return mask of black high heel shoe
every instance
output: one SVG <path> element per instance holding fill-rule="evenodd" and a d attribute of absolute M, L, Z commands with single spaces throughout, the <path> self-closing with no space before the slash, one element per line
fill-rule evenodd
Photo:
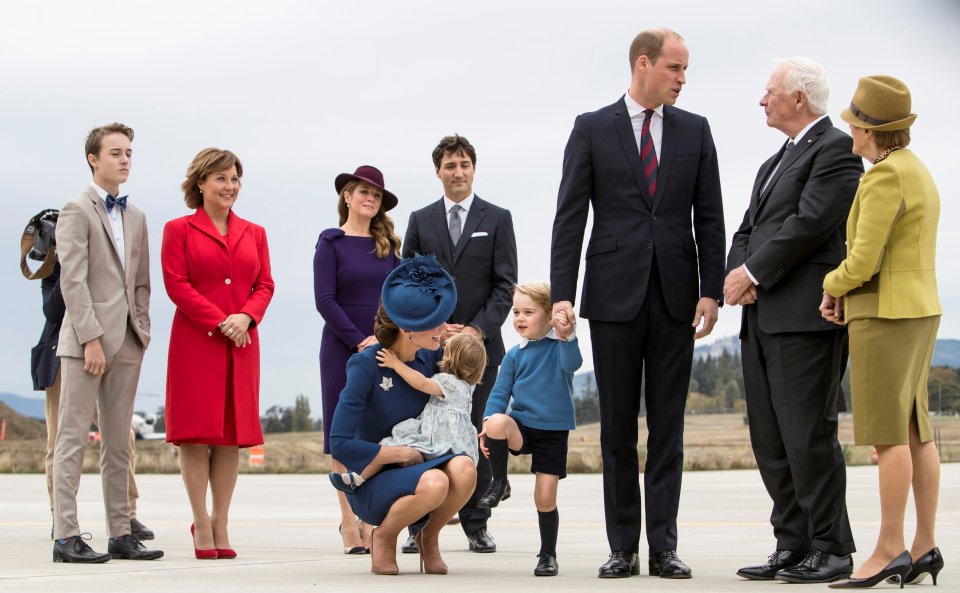
<path fill-rule="evenodd" d="M 923 581 L 927 573 L 931 575 L 934 587 L 937 583 L 937 576 L 944 566 L 944 560 L 938 547 L 934 547 L 912 564 L 911 571 L 904 577 L 904 581 L 909 584 L 918 584 Z M 891 577 L 886 580 L 889 582 L 895 582 L 895 577 Z"/>
<path fill-rule="evenodd" d="M 898 578 L 901 590 L 904 585 L 905 578 L 912 568 L 912 562 L 908 551 L 904 551 L 878 573 L 866 578 L 852 578 L 828 584 L 829 588 L 870 588 L 889 578 Z"/>

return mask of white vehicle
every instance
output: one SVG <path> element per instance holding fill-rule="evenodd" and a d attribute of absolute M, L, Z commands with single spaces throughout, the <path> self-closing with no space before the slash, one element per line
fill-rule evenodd
<path fill-rule="evenodd" d="M 134 413 L 132 417 L 131 425 L 137 439 L 150 440 L 161 440 L 165 438 L 165 433 L 156 433 L 154 429 L 156 418 L 154 415 L 149 413 L 142 415 L 138 413 Z"/>

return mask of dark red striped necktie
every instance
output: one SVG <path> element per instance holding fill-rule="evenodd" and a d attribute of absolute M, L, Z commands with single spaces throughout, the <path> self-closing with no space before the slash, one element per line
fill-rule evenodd
<path fill-rule="evenodd" d="M 650 129 L 650 124 L 654 110 L 648 109 L 644 111 L 645 117 L 642 125 L 641 136 L 641 159 L 645 180 L 647 184 L 648 193 L 651 197 L 656 193 L 657 179 L 658 161 Z"/>

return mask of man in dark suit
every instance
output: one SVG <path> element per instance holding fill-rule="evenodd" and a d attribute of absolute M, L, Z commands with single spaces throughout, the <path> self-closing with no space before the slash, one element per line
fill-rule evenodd
<path fill-rule="evenodd" d="M 824 320 L 819 313 L 823 276 L 837 266 L 845 254 L 845 222 L 863 168 L 861 159 L 852 153 L 852 138 L 835 128 L 827 116 L 828 85 L 823 69 L 809 59 L 792 58 L 777 64 L 759 104 L 764 107 L 768 125 L 788 135 L 788 141 L 760 167 L 742 224 L 733 237 L 724 292 L 727 303 L 743 305 L 741 336 L 744 380 L 751 441 L 760 472 L 773 504 L 771 520 L 778 545 L 765 564 L 742 568 L 737 574 L 747 579 L 821 583 L 849 577 L 853 569 L 851 555 L 855 548 L 845 506 L 845 463 L 837 435 L 836 403 L 847 352 L 845 329 Z"/>
<path fill-rule="evenodd" d="M 554 311 L 572 312 L 588 209 L 593 205 L 593 227 L 587 248 L 580 316 L 589 319 L 600 405 L 605 515 L 611 558 L 598 570 L 601 578 L 626 577 L 639 573 L 638 559 L 641 513 L 637 443 L 642 378 L 644 378 L 648 433 L 645 484 L 649 574 L 669 578 L 689 578 L 692 572 L 677 556 L 677 518 L 683 460 L 682 435 L 694 340 L 710 333 L 716 321 L 723 280 L 725 238 L 717 156 L 706 118 L 672 107 L 685 81 L 689 53 L 681 37 L 670 30 L 658 29 L 639 33 L 628 52 L 632 76 L 629 91 L 612 105 L 578 116 L 566 148 L 552 241 L 551 271 Z"/>
<path fill-rule="evenodd" d="M 476 150 L 466 138 L 456 135 L 443 138 L 432 154 L 437 176 L 442 181 L 444 196 L 440 200 L 411 214 L 402 249 L 404 259 L 417 254 L 435 254 L 442 267 L 455 279 L 458 301 L 448 327 L 451 333 L 472 333 L 485 341 L 488 364 L 481 382 L 473 392 L 472 419 L 479 432 L 482 425 L 482 415 L 505 351 L 501 329 L 512 306 L 513 291 L 518 273 L 516 241 L 510 212 L 475 196 L 472 187 L 476 163 Z M 486 529 L 491 509 L 477 507 L 477 501 L 486 493 L 491 481 L 489 461 L 481 456 L 478 465 L 477 483 L 474 494 L 459 514 L 461 525 L 469 540 L 469 548 L 476 552 L 496 552 L 496 543 Z M 408 540 L 402 550 L 416 552 L 415 543 Z"/>

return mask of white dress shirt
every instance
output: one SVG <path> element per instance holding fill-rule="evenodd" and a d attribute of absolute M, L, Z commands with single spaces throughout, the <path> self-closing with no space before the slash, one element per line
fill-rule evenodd
<path fill-rule="evenodd" d="M 641 142 L 642 128 L 643 122 L 646 116 L 644 112 L 647 109 L 638 103 L 626 92 L 624 99 L 634 132 L 638 150 L 642 155 Z M 663 127 L 663 104 L 656 107 L 650 121 L 650 132 L 653 142 L 658 164 L 661 158 L 661 151 Z"/>
<path fill-rule="evenodd" d="M 107 210 L 107 214 L 111 224 L 119 255 L 122 268 L 125 270 L 125 251 L 122 212 L 120 208 L 116 206 L 111 210 Z M 94 182 L 90 182 L 93 188 L 104 203 L 105 210 L 106 208 L 106 197 L 108 193 Z"/>
<path fill-rule="evenodd" d="M 450 223 L 451 210 L 455 205 L 459 205 L 463 209 L 458 213 L 461 221 L 461 230 L 465 229 L 467 217 L 471 208 L 473 199 L 475 194 L 471 193 L 469 196 L 460 202 L 455 202 L 444 196 L 444 203 L 448 229 L 449 229 Z"/>

